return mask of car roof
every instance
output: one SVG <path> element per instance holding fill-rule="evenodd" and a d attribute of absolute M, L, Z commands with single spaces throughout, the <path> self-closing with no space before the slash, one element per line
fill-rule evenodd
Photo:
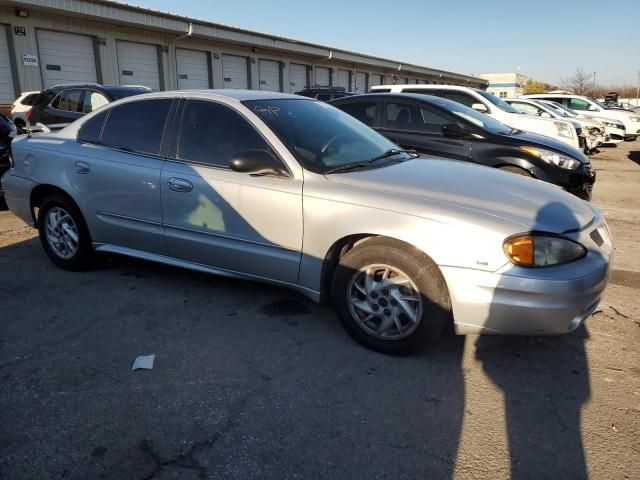
<path fill-rule="evenodd" d="M 454 107 L 458 108 L 461 104 L 455 101 L 436 96 L 420 94 L 420 93 L 383 92 L 382 92 L 372 92 L 370 93 L 341 98 L 330 101 L 329 104 L 339 104 L 357 101 L 358 99 L 375 98 L 391 98 L 405 101 L 408 99 L 418 102 L 427 104 L 448 110 Z"/>
<path fill-rule="evenodd" d="M 230 99 L 239 101 L 262 100 L 290 99 L 314 101 L 315 100 L 303 96 L 292 94 L 288 94 L 270 91 L 249 90 L 237 89 L 194 89 L 192 90 L 176 90 L 151 93 L 143 96 L 144 98 L 163 97 L 161 98 L 189 97 L 187 96 L 202 97 L 210 96 L 213 97 L 224 97 Z M 134 98 L 141 98 L 139 97 L 131 97 Z"/>
<path fill-rule="evenodd" d="M 451 90 L 470 91 L 483 91 L 472 87 L 454 85 L 440 84 L 397 84 L 395 85 L 377 85 L 371 87 L 371 91 L 384 88 L 409 88 L 419 90 L 446 89 Z"/>

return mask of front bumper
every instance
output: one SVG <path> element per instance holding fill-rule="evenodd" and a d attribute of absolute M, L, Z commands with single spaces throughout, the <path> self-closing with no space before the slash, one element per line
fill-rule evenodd
<path fill-rule="evenodd" d="M 596 178 L 596 173 L 591 164 L 587 165 L 582 167 L 577 172 L 569 174 L 564 182 L 558 184 L 566 190 L 566 191 L 585 200 L 591 200 L 593 188 Z"/>
<path fill-rule="evenodd" d="M 488 272 L 452 267 L 441 267 L 449 289 L 455 322 L 455 331 L 459 334 L 552 335 L 568 333 L 578 328 L 597 308 L 608 282 L 613 248 L 607 229 L 602 225 L 592 229 L 602 233 L 605 244 L 599 247 L 594 244 L 588 245 L 589 253 L 584 259 L 560 266 L 534 269 L 513 268 L 510 264 L 499 272 Z"/>

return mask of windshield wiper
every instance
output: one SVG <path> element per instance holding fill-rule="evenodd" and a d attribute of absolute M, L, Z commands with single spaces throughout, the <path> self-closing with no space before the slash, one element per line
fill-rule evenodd
<path fill-rule="evenodd" d="M 332 168 L 324 172 L 325 176 L 327 174 L 338 173 L 346 171 L 352 170 L 369 166 L 369 161 L 365 162 L 360 162 L 347 164 Z"/>
<path fill-rule="evenodd" d="M 371 164 L 379 160 L 385 159 L 400 153 L 406 153 L 410 155 L 416 155 L 411 158 L 416 158 L 420 155 L 414 150 L 398 149 L 390 149 L 382 154 L 363 162 L 358 162 L 347 164 L 341 166 L 335 167 L 324 172 L 324 174 L 338 173 L 351 170 L 368 167 Z M 397 160 L 400 161 L 405 161 L 403 160 Z"/>
<path fill-rule="evenodd" d="M 414 150 L 406 149 L 390 149 L 382 154 L 372 158 L 367 162 L 372 163 L 378 160 L 384 159 L 397 154 L 402 153 L 406 153 L 410 155 L 416 155 L 412 158 L 415 158 L 420 155 Z"/>

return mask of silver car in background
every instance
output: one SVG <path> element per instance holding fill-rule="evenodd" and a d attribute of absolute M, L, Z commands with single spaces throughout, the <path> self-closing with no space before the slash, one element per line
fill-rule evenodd
<path fill-rule="evenodd" d="M 559 334 L 575 330 L 595 310 L 606 286 L 613 246 L 607 225 L 597 208 L 547 183 L 462 162 L 424 158 L 403 150 L 352 117 L 324 103 L 302 97 L 268 92 L 216 90 L 154 93 L 117 101 L 79 120 L 56 134 L 17 138 L 13 144 L 13 166 L 2 179 L 9 208 L 24 221 L 38 228 L 43 248 L 54 263 L 67 270 L 87 269 L 95 252 L 112 252 L 206 272 L 273 283 L 296 289 L 315 301 L 330 300 L 346 330 L 359 342 L 378 351 L 395 354 L 411 352 L 435 341 L 452 323 L 457 333 L 516 334 Z"/>

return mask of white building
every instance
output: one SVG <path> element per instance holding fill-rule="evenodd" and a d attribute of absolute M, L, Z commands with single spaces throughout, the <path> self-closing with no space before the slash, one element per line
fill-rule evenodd
<path fill-rule="evenodd" d="M 490 73 L 477 75 L 481 78 L 488 80 L 489 84 L 487 88 L 487 91 L 501 98 L 514 97 L 518 97 L 524 93 L 524 88 L 529 79 L 529 78 L 518 73 Z"/>
<path fill-rule="evenodd" d="M 105 0 L 36 0 L 14 1 L 0 0 L 0 104 L 11 103 L 21 91 L 38 90 L 57 84 L 76 82 L 96 82 L 106 84 L 142 84 L 158 90 L 196 88 L 244 88 L 296 92 L 309 85 L 336 85 L 362 94 L 374 85 L 385 83 L 445 83 L 483 87 L 488 83 L 480 78 L 402 62 L 245 30 Z"/>

